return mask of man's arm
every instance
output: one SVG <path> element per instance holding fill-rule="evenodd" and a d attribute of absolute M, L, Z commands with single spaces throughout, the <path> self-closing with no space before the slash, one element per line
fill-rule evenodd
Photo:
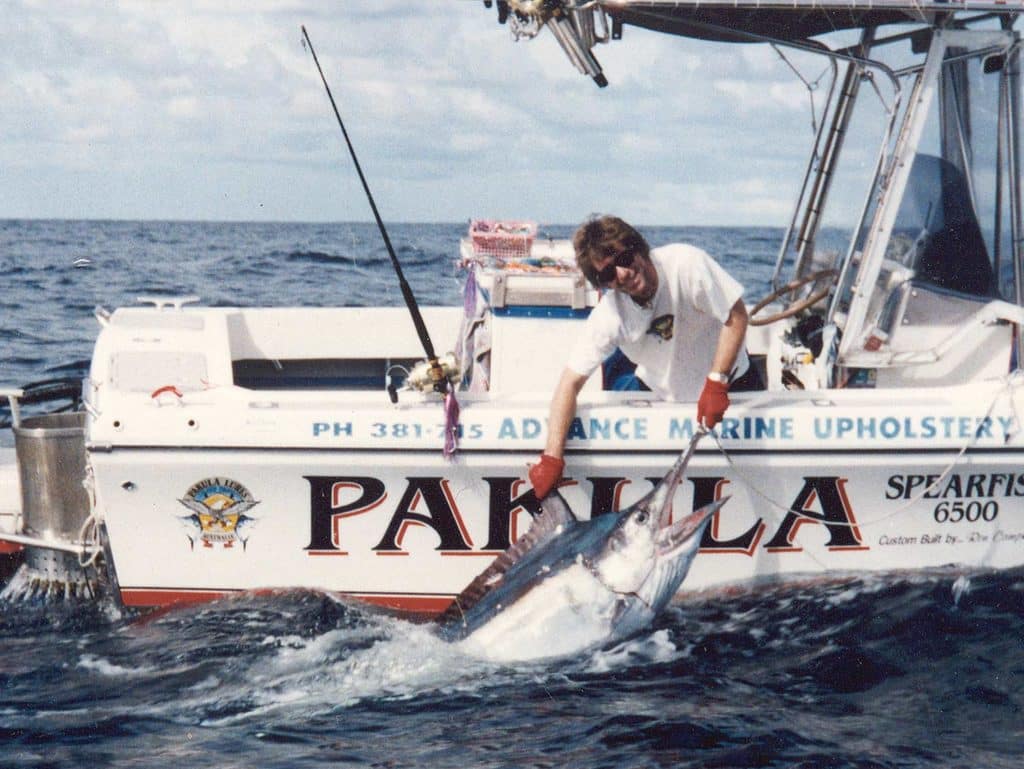
<path fill-rule="evenodd" d="M 544 453 L 560 459 L 564 456 L 564 448 L 569 428 L 576 413 L 578 395 L 588 378 L 581 375 L 569 368 L 564 368 L 552 398 L 549 415 L 547 441 Z"/>
<path fill-rule="evenodd" d="M 732 370 L 739 352 L 744 343 L 748 322 L 748 316 L 742 298 L 737 300 L 730 310 L 729 315 L 721 330 L 711 368 L 711 372 L 724 374 L 727 378 Z"/>
<path fill-rule="evenodd" d="M 567 367 L 563 371 L 551 401 L 548 425 L 548 435 L 545 450 L 539 461 L 530 468 L 529 475 L 537 499 L 543 499 L 557 483 L 564 469 L 564 448 L 569 428 L 576 412 L 578 395 L 588 378 L 579 374 Z"/>
<path fill-rule="evenodd" d="M 721 421 L 729 405 L 728 390 L 728 377 L 733 368 L 740 349 L 744 343 L 746 330 L 748 325 L 748 316 L 742 299 L 738 299 L 730 310 L 729 315 L 722 328 L 708 377 L 698 400 L 697 415 L 698 423 L 710 429 Z"/>

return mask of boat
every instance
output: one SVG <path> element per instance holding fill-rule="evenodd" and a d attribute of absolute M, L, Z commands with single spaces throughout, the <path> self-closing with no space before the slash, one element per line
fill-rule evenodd
<path fill-rule="evenodd" d="M 523 38 L 551 31 L 580 72 L 612 88 L 593 51 L 602 44 L 628 45 L 630 26 L 721 43 L 767 44 L 823 57 L 830 79 L 802 184 L 778 254 L 769 294 L 750 305 L 749 351 L 767 386 L 763 391 L 734 394 L 724 421 L 701 442 L 674 505 L 685 511 L 725 497 L 681 592 L 739 589 L 771 580 L 825 579 L 897 571 L 1010 569 L 1024 565 L 1024 380 L 1020 373 L 1024 295 L 1020 169 L 1019 3 L 984 0 L 598 0 L 497 1 L 497 16 Z M 457 249 L 466 277 L 463 306 L 422 308 L 423 326 L 446 355 L 429 362 L 404 308 L 204 308 L 195 297 L 147 297 L 136 306 L 97 311 L 99 332 L 77 410 L 23 417 L 17 407 L 24 391 L 8 386 L 17 447 L 0 464 L 0 538 L 29 568 L 37 592 L 109 590 L 128 607 L 208 600 L 246 590 L 317 588 L 413 615 L 441 613 L 467 584 L 527 529 L 538 504 L 525 474 L 543 446 L 549 401 L 569 347 L 599 296 L 576 269 L 570 243 L 539 236 L 532 222 L 476 220 Z M 625 507 L 645 493 L 696 433 L 695 403 L 661 401 L 646 391 L 615 389 L 624 370 L 620 359 L 587 382 L 567 444 L 567 471 L 560 489 L 577 514 L 596 516 Z M 824 213 L 835 200 L 854 126 L 875 132 L 855 220 L 841 249 L 825 248 Z M 836 29 L 853 35 L 853 44 L 828 45 Z"/>

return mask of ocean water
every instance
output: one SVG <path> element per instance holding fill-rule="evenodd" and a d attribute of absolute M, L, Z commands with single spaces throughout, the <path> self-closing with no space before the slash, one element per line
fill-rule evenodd
<path fill-rule="evenodd" d="M 311 591 L 247 596 L 155 614 L 123 613 L 108 605 L 0 603 L 0 767 L 150 767 L 799 767 L 810 769 L 901 767 L 1021 767 L 1024 757 L 1024 573 L 994 574 L 881 575 L 693 598 L 673 605 L 650 630 L 620 645 L 566 660 L 510 666 L 482 661 L 436 639 L 429 626 L 402 621 Z M 0 221 L 0 273 L 7 277 L 0 301 L 0 386 L 81 374 L 95 335 L 94 306 L 114 307 L 148 294 L 196 295 L 215 305 L 401 305 L 401 296 L 374 225 L 38 221 Z M 458 303 L 461 289 L 453 260 L 464 223 L 388 227 L 410 283 L 422 304 Z M 780 231 L 744 228 L 644 228 L 652 243 L 685 240 L 705 247 L 745 284 L 752 299 L 766 292 Z M 553 236 L 566 236 L 571 226 L 544 227 Z"/>

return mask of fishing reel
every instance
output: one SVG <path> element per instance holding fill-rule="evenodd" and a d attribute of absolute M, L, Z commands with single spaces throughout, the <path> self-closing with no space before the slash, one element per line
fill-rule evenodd
<path fill-rule="evenodd" d="M 458 383 L 461 377 L 461 372 L 454 353 L 450 352 L 436 360 L 436 365 L 429 360 L 422 361 L 407 371 L 404 382 L 400 388 L 391 378 L 389 369 L 389 382 L 387 388 L 388 394 L 392 403 L 398 403 L 398 391 L 438 392 L 443 393 Z"/>

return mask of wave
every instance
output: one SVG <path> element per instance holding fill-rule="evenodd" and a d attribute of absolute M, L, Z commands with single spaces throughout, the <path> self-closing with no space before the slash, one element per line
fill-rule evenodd
<path fill-rule="evenodd" d="M 1010 766 L 1019 749 L 1020 695 L 1012 682 L 1024 662 L 1024 578 L 1017 572 L 847 578 L 828 583 L 767 586 L 737 594 L 691 596 L 674 604 L 650 630 L 625 642 L 572 659 L 505 665 L 470 656 L 457 644 L 445 644 L 425 625 L 400 620 L 366 607 L 307 590 L 243 596 L 124 621 L 96 616 L 75 626 L 46 624 L 17 606 L 0 615 L 7 662 L 0 675 L 5 688 L 4 724 L 56 749 L 71 750 L 90 729 L 100 745 L 129 747 L 124 734 L 180 739 L 187 731 L 192 749 L 223 757 L 239 749 L 256 750 L 261 760 L 320 764 L 327 754 L 363 766 L 387 755 L 401 755 L 409 765 L 459 767 L 539 764 L 556 755 L 560 765 L 815 766 L 930 766 L 950 755 L 970 755 L 973 766 Z"/>
<path fill-rule="evenodd" d="M 341 262 L 347 263 L 352 261 L 349 257 L 320 251 L 291 251 L 283 254 L 276 252 L 272 253 L 271 257 L 283 257 L 285 261 L 293 263 L 334 264 Z"/>

